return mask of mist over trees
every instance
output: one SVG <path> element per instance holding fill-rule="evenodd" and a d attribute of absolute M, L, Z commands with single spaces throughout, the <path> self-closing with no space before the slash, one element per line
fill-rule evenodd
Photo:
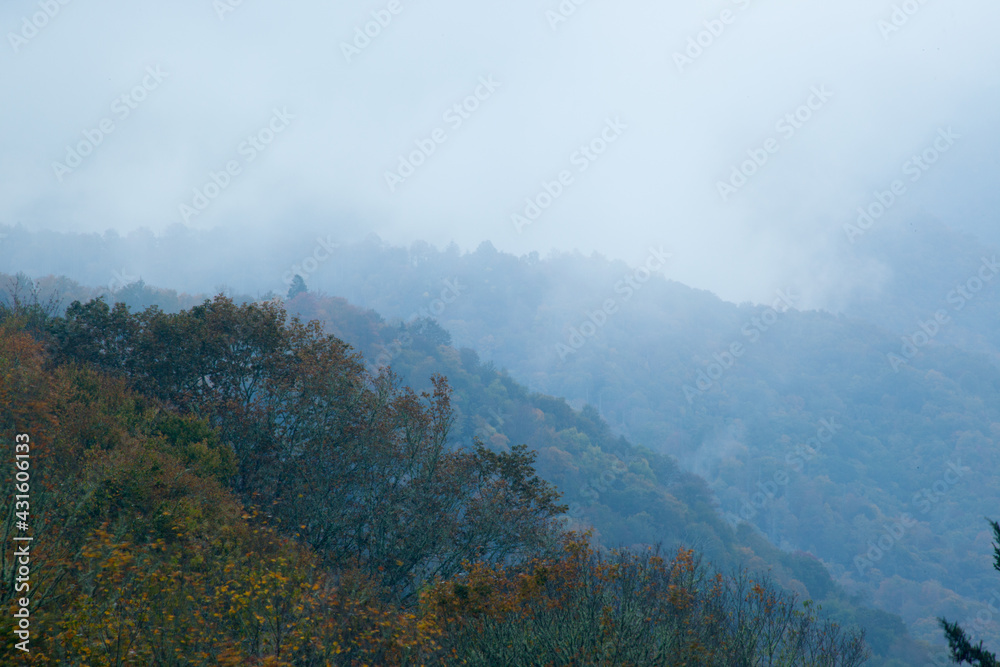
<path fill-rule="evenodd" d="M 0 310 L 0 386 L 5 434 L 32 433 L 34 525 L 47 527 L 49 538 L 34 555 L 44 564 L 34 572 L 33 619 L 50 630 L 34 637 L 33 654 L 62 663 L 143 664 L 185 661 L 191 664 L 238 664 L 265 659 L 271 664 L 468 664 L 466 658 L 534 665 L 538 659 L 595 664 L 772 664 L 774 660 L 819 665 L 860 665 L 869 652 L 859 633 L 816 618 L 809 605 L 753 575 L 712 573 L 684 548 L 669 558 L 623 550 L 599 555 L 584 535 L 564 531 L 557 490 L 534 472 L 535 453 L 522 444 L 492 450 L 476 438 L 463 446 L 450 443 L 451 392 L 444 377 L 431 377 L 431 393 L 401 388 L 391 373 L 366 374 L 358 355 L 314 321 L 304 324 L 271 302 L 238 304 L 222 296 L 171 316 L 154 306 L 137 313 L 98 300 L 73 303 L 62 317 L 47 314 L 39 302 L 7 301 Z M 14 500 L 5 498 L 5 535 L 15 528 Z M 12 583 L 17 569 L 5 559 L 0 573 Z"/>
<path fill-rule="evenodd" d="M 129 378 L 143 393 L 204 417 L 232 443 L 238 462 L 249 450 L 290 462 L 301 448 L 300 466 L 281 473 L 260 458 L 256 470 L 237 467 L 233 490 L 268 497 L 270 517 L 338 516 L 361 527 L 349 540 L 317 522 L 300 522 L 300 538 L 320 555 L 326 545 L 341 555 L 382 548 L 368 543 L 370 531 L 401 540 L 413 527 L 405 521 L 393 525 L 331 501 L 341 454 L 379 471 L 378 480 L 411 479 L 421 466 L 401 472 L 393 462 L 407 446 L 434 457 L 461 442 L 467 454 L 446 486 L 477 489 L 504 467 L 489 456 L 517 456 L 560 494 L 561 514 L 523 497 L 525 516 L 588 531 L 601 546 L 694 548 L 716 567 L 769 570 L 779 586 L 816 601 L 844 626 L 860 625 L 878 661 L 943 639 L 937 617 L 953 618 L 989 643 L 997 621 L 970 622 L 990 601 L 981 598 L 992 582 L 980 555 L 989 535 L 978 522 L 1000 499 L 990 477 L 999 425 L 993 283 L 986 280 L 994 255 L 971 238 L 928 223 L 927 233 L 900 250 L 913 253 L 928 239 L 963 258 L 959 265 L 908 265 L 872 239 L 871 250 L 894 268 L 881 298 L 859 298 L 841 315 L 803 308 L 807 296 L 790 285 L 766 305 L 730 304 L 652 273 L 594 255 L 510 256 L 485 243 L 470 254 L 423 244 L 398 249 L 374 239 L 342 247 L 323 239 L 325 262 L 291 262 L 273 291 L 245 293 L 226 287 L 221 301 L 156 286 L 125 269 L 103 286 L 89 288 L 63 276 L 9 276 L 9 310 L 38 299 L 41 309 L 24 311 L 26 331 L 60 341 L 59 364 L 77 360 Z M 332 374 L 342 378 L 333 395 L 392 424 L 419 424 L 424 436 L 380 450 L 370 447 L 363 428 L 333 408 L 308 407 L 310 418 L 291 409 L 300 383 Z M 449 572 L 469 554 L 440 552 L 453 536 L 471 528 L 445 522 L 426 533 L 427 547 L 371 576 L 400 600 L 415 596 L 414 581 L 440 568 Z M 417 517 L 438 492 L 421 488 L 399 497 L 399 517 Z M 499 558 L 511 541 L 556 548 L 529 528 L 525 534 L 497 535 L 492 557 Z M 328 421 L 342 429 L 352 448 L 331 450 L 313 424 Z M 453 418 L 445 427 L 427 412 L 445 396 Z M 278 445 L 277 426 L 311 436 L 296 444 Z M 278 332 L 281 301 L 288 312 L 307 321 Z M 280 351 L 312 350 L 299 368 L 285 360 Z M 40 237 L 17 231 L 8 238 L 28 249 Z M 224 350 L 234 335 L 254 341 L 245 351 Z M 339 353 L 319 342 L 328 333 L 347 344 Z M 129 244 L 111 236 L 97 244 L 118 251 Z M 215 350 L 212 363 L 202 362 L 196 349 Z M 53 236 L 55 252 L 74 236 Z M 940 285 L 940 300 L 918 298 Z M 351 394 L 361 377 L 371 393 Z M 906 280 L 920 281 L 921 290 L 906 290 Z M 368 498 L 388 493 L 376 484 Z M 65 313 L 55 329 L 47 318 Z"/>
<path fill-rule="evenodd" d="M 95 666 L 401 667 L 466 665 L 524 667 L 941 667 L 952 664 L 996 665 L 1000 646 L 1000 224 L 1000 124 L 1000 4 L 995 0 L 840 0 L 836 2 L 586 2 L 582 0 L 299 2 L 102 3 L 0 2 L 5 41 L 0 162 L 0 436 L 8 446 L 0 504 L 0 602 L 6 609 L 0 664 Z"/>

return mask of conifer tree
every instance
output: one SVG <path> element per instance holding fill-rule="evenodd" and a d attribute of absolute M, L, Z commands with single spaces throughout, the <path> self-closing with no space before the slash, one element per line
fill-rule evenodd
<path fill-rule="evenodd" d="M 981 640 L 977 645 L 973 645 L 967 636 L 963 628 L 956 622 L 951 623 L 942 617 L 939 621 L 947 638 L 953 661 L 959 664 L 968 663 L 977 667 L 997 667 L 1000 663 L 994 654 L 984 649 Z M 1000 524 L 991 520 L 990 523 L 993 529 L 995 541 L 994 546 L 994 569 L 1000 572 Z"/>
<path fill-rule="evenodd" d="M 289 289 L 287 296 L 288 299 L 294 299 L 298 294 L 305 293 L 309 290 L 308 289 L 301 275 L 296 274 Z"/>

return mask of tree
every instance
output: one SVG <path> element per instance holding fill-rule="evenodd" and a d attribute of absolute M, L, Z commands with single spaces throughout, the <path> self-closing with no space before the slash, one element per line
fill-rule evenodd
<path fill-rule="evenodd" d="M 47 299 L 43 299 L 38 283 L 22 272 L 8 278 L 3 293 L 0 293 L 0 322 L 18 320 L 23 322 L 24 328 L 35 336 L 39 336 L 44 329 L 47 322 L 59 309 L 60 299 L 58 292 L 52 292 Z"/>
<path fill-rule="evenodd" d="M 112 309 L 102 301 L 74 305 L 51 328 L 59 355 L 127 377 L 136 389 L 218 429 L 219 440 L 235 454 L 235 476 L 223 476 L 246 504 L 260 507 L 322 556 L 327 566 L 353 566 L 402 598 L 412 598 L 420 582 L 432 576 L 450 576 L 461 570 L 466 559 L 500 563 L 536 556 L 553 547 L 558 528 L 554 517 L 566 511 L 553 487 L 534 475 L 535 454 L 520 446 L 500 455 L 477 443 L 463 448 L 450 437 L 452 423 L 451 390 L 443 376 L 432 377 L 433 392 L 416 395 L 389 372 L 369 376 L 359 356 L 344 342 L 324 333 L 318 321 L 304 324 L 273 303 L 237 305 L 223 295 L 185 312 L 169 315 L 154 307 L 132 315 L 122 303 Z"/>
<path fill-rule="evenodd" d="M 30 638 L 31 664 L 284 666 L 445 664 L 433 638 L 442 631 L 391 602 L 374 581 L 351 568 L 323 569 L 318 553 L 284 535 L 259 512 L 242 504 L 224 484 L 232 475 L 232 453 L 209 423 L 130 390 L 126 381 L 77 364 L 53 364 L 42 346 L 24 331 L 24 319 L 0 321 L 0 438 L 30 453 L 30 530 L 48 538 L 30 544 L 30 586 L 15 586 L 26 565 L 13 548 L 0 550 L 0 604 L 13 610 L 23 598 L 30 613 Z M 22 531 L 17 514 L 29 512 L 13 493 L 0 495 L 0 534 L 9 545 Z M 14 640 L 0 643 L 0 665 L 22 661 Z"/>
<path fill-rule="evenodd" d="M 981 640 L 977 645 L 973 645 L 964 631 L 957 622 L 949 622 L 941 616 L 939 622 L 947 638 L 953 661 L 959 664 L 967 662 L 978 667 L 997 667 L 1000 663 L 997 659 L 996 655 L 984 649 Z M 989 521 L 994 533 L 994 569 L 1000 572 L 1000 524 L 993 520 Z"/>
<path fill-rule="evenodd" d="M 301 275 L 296 274 L 288 291 L 287 298 L 292 299 L 302 293 L 307 293 L 308 291 L 307 287 Z"/>
<path fill-rule="evenodd" d="M 439 641 L 466 665 L 487 667 L 493 665 L 572 665 L 599 667 L 626 665 L 703 665 L 707 667 L 754 667 L 760 665 L 807 665 L 811 667 L 858 667 L 869 657 L 861 632 L 816 619 L 811 601 L 798 605 L 794 596 L 779 591 L 767 580 L 757 580 L 746 572 L 725 576 L 704 566 L 694 552 L 682 548 L 669 560 L 653 549 L 646 552 L 615 550 L 604 556 L 595 553 L 585 536 L 571 533 L 564 538 L 559 556 L 505 568 L 476 563 L 462 576 L 436 581 L 421 592 L 422 609 L 449 630 Z"/>
<path fill-rule="evenodd" d="M 428 317 L 424 317 L 416 320 L 408 326 L 408 330 L 414 335 L 417 343 L 425 343 L 424 347 L 427 347 L 429 351 L 434 349 L 441 345 L 450 346 L 452 343 L 451 335 L 432 318 Z"/>

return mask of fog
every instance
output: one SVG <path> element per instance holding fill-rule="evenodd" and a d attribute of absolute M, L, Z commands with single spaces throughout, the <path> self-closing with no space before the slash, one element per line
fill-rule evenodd
<path fill-rule="evenodd" d="M 7 0 L 0 9 L 0 392 L 4 416 L 33 413 L 46 444 L 85 443 L 79 478 L 44 482 L 90 518 L 59 520 L 82 538 L 65 553 L 84 553 L 101 515 L 90 507 L 105 456 L 132 466 L 133 428 L 154 435 L 152 418 L 131 418 L 110 383 L 84 381 L 76 363 L 125 373 L 181 414 L 208 417 L 246 453 L 267 440 L 263 458 L 239 456 L 244 478 L 295 460 L 308 464 L 258 478 L 291 499 L 275 526 L 321 528 L 318 544 L 333 544 L 333 509 L 300 517 L 290 480 L 336 469 L 343 444 L 325 419 L 344 399 L 325 374 L 360 387 L 385 381 L 422 391 L 438 372 L 454 384 L 454 443 L 480 439 L 497 450 L 530 445 L 539 476 L 566 493 L 568 526 L 592 525 L 605 546 L 687 543 L 723 564 L 773 568 L 782 586 L 864 625 L 883 665 L 920 664 L 943 639 L 938 617 L 957 619 L 986 639 L 998 637 L 995 614 L 988 517 L 996 515 L 1000 433 L 1000 224 L 1000 125 L 1000 5 L 994 0 L 725 0 L 672 3 L 626 0 L 284 2 L 213 0 L 162 2 Z M 321 328 L 360 354 L 319 358 L 311 336 Z M 395 452 L 377 440 L 414 415 L 406 402 L 403 421 L 374 422 L 371 451 Z M 377 497 L 374 491 L 321 485 L 315 499 Z M 156 467 L 183 450 L 149 434 Z M 263 403 L 304 412 L 256 412 L 262 385 L 281 390 Z M 274 335 L 283 312 L 319 324 L 306 335 L 292 322 Z M 212 397 L 247 383 L 245 407 Z M 83 613 L 80 601 L 64 605 L 75 634 Z M 108 318 L 96 296 L 128 305 Z M 243 303 L 283 297 L 286 311 Z M 304 432 L 330 449 L 305 449 L 296 439 Z M 194 627 L 213 614 L 193 613 L 175 627 Z M 220 292 L 235 299 L 192 308 Z M 454 478 L 434 488 L 473 488 Z M 156 643 L 169 636 L 144 621 Z M 427 563 L 460 560 L 436 551 Z M 25 331 L 45 345 L 18 344 Z"/>
<path fill-rule="evenodd" d="M 44 0 L 4 3 L 0 9 L 5 44 L 0 50 L 0 223 L 41 230 L 127 233 L 142 226 L 160 234 L 177 225 L 236 230 L 264 255 L 274 233 L 311 245 L 317 228 L 347 243 L 372 233 L 399 245 L 420 240 L 472 250 L 485 240 L 513 254 L 579 249 L 639 263 L 653 243 L 673 253 L 669 277 L 735 301 L 767 301 L 775 288 L 796 285 L 810 306 L 836 306 L 850 289 L 877 289 L 885 271 L 857 249 L 880 228 L 928 217 L 996 241 L 989 213 L 996 208 L 998 78 L 1000 5 L 986 0 L 767 3 L 757 0 L 681 3 L 516 0 L 488 6 L 457 2 L 376 1 L 343 5 L 303 1 L 275 5 L 251 0 L 86 3 Z M 844 228 L 881 197 L 887 213 L 857 239 Z"/>

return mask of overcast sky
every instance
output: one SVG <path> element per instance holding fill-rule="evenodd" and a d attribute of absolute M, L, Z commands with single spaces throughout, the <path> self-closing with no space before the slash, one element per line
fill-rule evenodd
<path fill-rule="evenodd" d="M 731 300 L 767 301 L 774 289 L 795 284 L 813 303 L 873 276 L 843 229 L 897 179 L 905 185 L 885 220 L 922 213 L 974 228 L 989 225 L 997 205 L 1000 5 L 993 0 L 702 1 L 658 4 L 647 0 L 510 0 L 494 3 L 418 0 L 380 0 L 348 3 L 179 0 L 175 2 L 12 0 L 0 4 L 0 223 L 43 229 L 90 231 L 234 226 L 251 236 L 262 229 L 322 228 L 347 241 L 375 232 L 390 242 L 426 241 L 472 249 L 485 240 L 512 252 L 581 249 L 639 262 L 653 243 L 674 253 L 666 275 Z M 926 151 L 935 164 L 905 164 Z M 729 180 L 740 165 L 749 177 Z"/>

